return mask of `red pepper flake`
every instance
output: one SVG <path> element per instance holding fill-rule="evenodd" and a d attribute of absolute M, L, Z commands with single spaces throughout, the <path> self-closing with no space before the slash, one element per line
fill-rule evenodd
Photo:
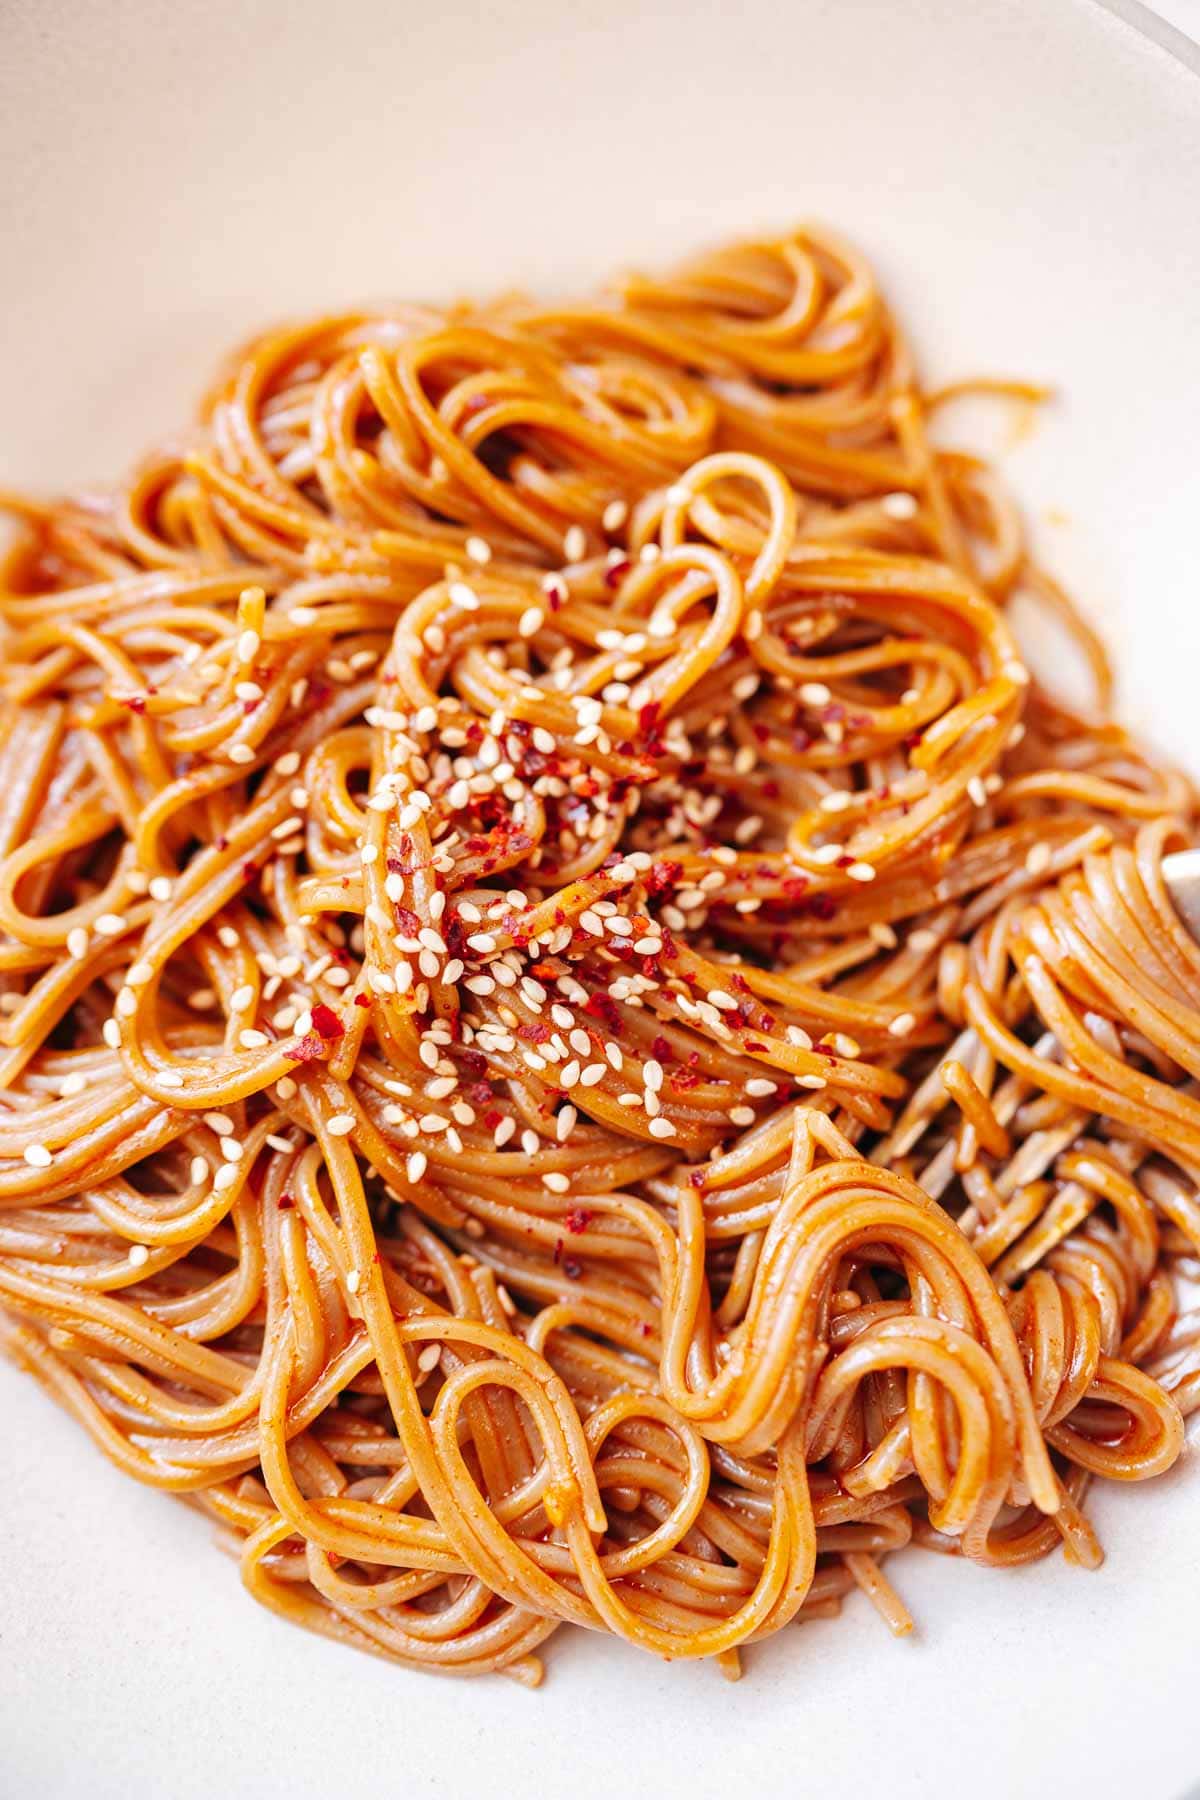
<path fill-rule="evenodd" d="M 397 924 L 406 937 L 417 938 L 420 928 L 420 922 L 418 914 L 409 907 L 398 904 L 393 907 Z"/>
<path fill-rule="evenodd" d="M 580 1207 L 571 1209 L 566 1215 L 565 1220 L 568 1231 L 573 1234 L 580 1234 L 586 1231 L 595 1217 L 594 1210 Z"/>
<path fill-rule="evenodd" d="M 293 1209 L 295 1205 L 294 1200 L 290 1193 L 285 1192 L 278 1197 L 277 1206 L 279 1210 L 286 1210 Z"/>
<path fill-rule="evenodd" d="M 307 1063 L 323 1059 L 326 1054 L 326 1043 L 316 1032 L 311 1032 L 296 1043 L 288 1054 L 295 1063 Z"/>
<path fill-rule="evenodd" d="M 652 1041 L 652 1051 L 655 1058 L 662 1064 L 673 1060 L 670 1043 L 661 1035 L 657 1035 Z"/>
<path fill-rule="evenodd" d="M 683 877 L 683 867 L 681 863 L 673 861 L 656 862 L 646 873 L 644 883 L 646 893 L 650 896 L 657 896 L 676 887 Z"/>
<path fill-rule="evenodd" d="M 146 709 L 146 700 L 141 694 L 120 699 L 119 705 L 125 709 L 135 714 L 140 715 L 144 714 Z"/>
<path fill-rule="evenodd" d="M 631 565 L 628 558 L 623 558 L 607 567 L 604 577 L 605 584 L 610 588 L 614 589 L 620 585 Z"/>
<path fill-rule="evenodd" d="M 327 1041 L 336 1041 L 344 1035 L 344 1028 L 336 1012 L 324 1003 L 318 1003 L 312 1010 L 312 1019 L 314 1029 L 321 1039 Z"/>
<path fill-rule="evenodd" d="M 360 992 L 354 996 L 353 1004 L 364 1009 L 369 1009 L 372 1004 L 372 997 L 364 993 Z"/>
<path fill-rule="evenodd" d="M 582 1010 L 590 1016 L 601 1019 L 609 1028 L 615 1036 L 620 1036 L 622 1027 L 620 1012 L 616 1003 L 606 992 L 598 990 L 590 995 Z"/>

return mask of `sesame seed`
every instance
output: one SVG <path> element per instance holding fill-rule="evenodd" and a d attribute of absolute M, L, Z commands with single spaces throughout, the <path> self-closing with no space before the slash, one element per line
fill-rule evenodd
<path fill-rule="evenodd" d="M 167 1069 L 160 1072 L 158 1078 L 161 1086 L 170 1089 L 181 1089 L 184 1084 L 184 1077 L 179 1071 Z"/>
<path fill-rule="evenodd" d="M 976 807 L 982 808 L 987 804 L 988 796 L 986 787 L 981 777 L 976 774 L 967 782 L 966 789 L 968 796 Z"/>
<path fill-rule="evenodd" d="M 1035 875 L 1041 874 L 1048 868 L 1052 858 L 1052 852 L 1050 846 L 1045 843 L 1039 843 L 1032 846 L 1025 857 L 1025 868 L 1030 874 Z"/>
<path fill-rule="evenodd" d="M 87 1078 L 81 1071 L 74 1071 L 65 1076 L 60 1085 L 60 1096 L 65 1097 L 71 1097 L 84 1091 L 87 1085 Z"/>
<path fill-rule="evenodd" d="M 569 1191 L 570 1183 L 567 1175 L 558 1171 L 552 1171 L 543 1174 L 542 1179 L 544 1186 L 552 1192 L 565 1193 Z"/>
<path fill-rule="evenodd" d="M 127 928 L 127 920 L 122 914 L 106 913 L 99 916 L 96 920 L 94 926 L 95 931 L 102 936 L 120 936 Z"/>
<path fill-rule="evenodd" d="M 563 541 L 563 552 L 567 563 L 579 563 L 587 553 L 587 538 L 584 530 L 579 524 L 574 524 L 566 532 Z"/>
<path fill-rule="evenodd" d="M 472 561 L 482 566 L 488 564 L 492 557 L 492 549 L 486 540 L 477 535 L 471 535 L 466 539 L 464 547 L 467 557 Z"/>
<path fill-rule="evenodd" d="M 142 1267 L 148 1262 L 150 1252 L 147 1246 L 136 1242 L 128 1250 L 127 1257 L 129 1264 L 135 1267 Z"/>
<path fill-rule="evenodd" d="M 228 1162 L 239 1162 L 245 1154 L 245 1146 L 240 1140 L 232 1136 L 226 1136 L 221 1138 L 219 1146 L 222 1157 Z"/>
<path fill-rule="evenodd" d="M 42 1169 L 49 1167 L 53 1160 L 52 1154 L 46 1146 L 40 1143 L 32 1143 L 25 1147 L 23 1154 L 25 1162 L 32 1167 Z"/>
<path fill-rule="evenodd" d="M 102 1028 L 102 1036 L 104 1041 L 110 1048 L 115 1049 L 119 1048 L 121 1043 L 120 1027 L 118 1021 L 111 1017 L 104 1021 Z"/>
<path fill-rule="evenodd" d="M 428 1161 L 426 1154 L 419 1150 L 409 1154 L 406 1160 L 406 1175 L 409 1182 L 415 1184 L 419 1182 L 426 1172 Z"/>
<path fill-rule="evenodd" d="M 756 1116 L 753 1108 L 739 1105 L 729 1109 L 728 1116 L 731 1122 L 735 1125 L 741 1127 L 749 1126 L 754 1124 Z"/>
<path fill-rule="evenodd" d="M 614 532 L 619 530 L 627 520 L 628 514 L 628 505 L 624 500 L 618 499 L 611 502 L 605 507 L 602 517 L 602 524 L 605 532 Z"/>
<path fill-rule="evenodd" d="M 864 861 L 855 861 L 850 864 L 846 871 L 847 876 L 856 881 L 864 883 L 872 881 L 876 878 L 877 871 L 873 865 Z"/>
<path fill-rule="evenodd" d="M 66 943 L 68 953 L 70 957 L 79 961 L 87 955 L 90 941 L 88 931 L 83 926 L 76 926 L 68 932 Z"/>
<path fill-rule="evenodd" d="M 659 1139 L 666 1139 L 676 1135 L 676 1127 L 670 1120 L 664 1117 L 657 1117 L 650 1120 L 648 1128 L 650 1135 Z"/>
<path fill-rule="evenodd" d="M 745 1090 L 748 1095 L 755 1097 L 766 1097 L 773 1094 L 777 1091 L 777 1084 L 772 1080 L 765 1078 L 750 1078 L 745 1083 Z"/>
<path fill-rule="evenodd" d="M 879 501 L 880 509 L 889 517 L 896 520 L 908 520 L 916 516 L 919 504 L 911 493 L 897 491 L 883 495 Z"/>
<path fill-rule="evenodd" d="M 285 1101 L 294 1097 L 298 1090 L 298 1085 L 291 1076 L 282 1076 L 275 1085 L 278 1097 Z"/>
<path fill-rule="evenodd" d="M 228 760 L 232 763 L 240 765 L 249 764 L 255 760 L 255 753 L 251 746 L 245 743 L 234 743 L 227 751 Z"/>
<path fill-rule="evenodd" d="M 227 1191 L 236 1185 L 242 1177 L 238 1165 L 228 1163 L 218 1168 L 214 1180 L 214 1189 L 223 1192 Z"/>
<path fill-rule="evenodd" d="M 815 706 L 822 706 L 829 703 L 832 697 L 830 689 L 824 683 L 816 682 L 808 682 L 802 684 L 799 689 L 799 697 L 806 705 Z"/>

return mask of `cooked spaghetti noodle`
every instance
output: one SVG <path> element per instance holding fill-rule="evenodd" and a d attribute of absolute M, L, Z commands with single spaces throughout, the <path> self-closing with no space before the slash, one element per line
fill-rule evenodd
<path fill-rule="evenodd" d="M 911 1623 L 880 1562 L 909 1541 L 994 1564 L 1101 1558 L 1082 1506 L 1091 1479 L 1141 1480 L 1171 1466 L 1200 1393 L 1200 1326 L 1179 1295 L 1200 1254 L 1200 953 L 1173 912 L 1160 865 L 1195 830 L 1194 792 L 1108 719 L 1104 653 L 1080 624 L 1096 699 L 1068 708 L 1028 676 L 1004 608 L 1021 591 L 1075 618 L 1067 598 L 1031 561 L 1016 511 L 988 466 L 935 446 L 910 353 L 864 262 L 825 233 L 730 246 L 584 305 L 368 310 L 273 331 L 231 361 L 189 446 L 153 455 L 123 490 L 45 505 L 10 497 L 19 531 L 3 568 L 8 662 L 0 760 L 0 1294 L 4 1342 L 121 1468 L 204 1509 L 266 1606 L 341 1641 L 423 1668 L 540 1679 L 539 1646 L 565 1621 L 739 1673 L 739 1646 L 865 1590 L 897 1633 Z"/>

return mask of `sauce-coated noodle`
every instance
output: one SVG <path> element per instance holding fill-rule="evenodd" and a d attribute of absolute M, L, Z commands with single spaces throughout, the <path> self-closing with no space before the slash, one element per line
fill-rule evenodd
<path fill-rule="evenodd" d="M 256 1598 L 316 1631 L 419 1667 L 540 1678 L 539 1645 L 565 1620 L 739 1673 L 738 1646 L 864 1590 L 897 1633 L 912 1623 L 880 1560 L 912 1540 L 994 1564 L 1101 1555 L 1081 1509 L 1092 1476 L 1135 1481 L 1169 1467 L 1200 1394 L 1200 1330 L 1178 1295 L 1200 1252 L 1200 953 L 1172 911 L 1160 864 L 1194 829 L 1193 791 L 1108 719 L 1104 653 L 1027 551 L 1018 516 L 990 468 L 935 446 L 908 349 L 861 258 L 824 233 L 730 246 L 584 305 L 364 311 L 272 332 L 231 361 L 187 450 L 156 454 L 120 492 L 45 505 L 9 497 L 20 523 L 3 575 L 8 701 L 0 728 L 0 1311 L 4 1342 L 122 1468 L 212 1514 Z M 1004 610 L 1021 591 L 1076 625 L 1097 695 L 1073 709 L 1029 680 Z"/>

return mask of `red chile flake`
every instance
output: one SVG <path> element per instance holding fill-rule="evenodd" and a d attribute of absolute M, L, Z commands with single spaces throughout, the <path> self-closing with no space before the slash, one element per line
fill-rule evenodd
<path fill-rule="evenodd" d="M 288 1054 L 294 1063 L 306 1063 L 324 1059 L 326 1052 L 325 1041 L 315 1032 L 311 1032 L 296 1043 Z"/>
<path fill-rule="evenodd" d="M 120 700 L 119 704 L 124 708 L 137 715 L 144 714 L 146 709 L 146 699 L 140 695 L 135 695 Z"/>
<path fill-rule="evenodd" d="M 279 1196 L 277 1203 L 278 1210 L 286 1210 L 293 1209 L 295 1205 L 293 1197 L 288 1193 L 284 1193 Z"/>
<path fill-rule="evenodd" d="M 657 896 L 677 886 L 683 875 L 683 865 L 677 862 L 668 861 L 655 863 L 646 873 L 644 883 L 646 893 L 650 896 Z"/>
<path fill-rule="evenodd" d="M 353 1004 L 364 1009 L 369 1009 L 372 1004 L 372 1000 L 371 996 L 360 992 L 354 996 Z"/>
<path fill-rule="evenodd" d="M 657 1035 L 652 1042 L 652 1051 L 655 1059 L 662 1063 L 673 1060 L 670 1043 L 663 1036 Z"/>
<path fill-rule="evenodd" d="M 566 1214 L 565 1221 L 568 1231 L 573 1234 L 580 1234 L 586 1231 L 596 1216 L 592 1210 L 580 1207 L 572 1209 Z"/>
<path fill-rule="evenodd" d="M 413 909 L 397 904 L 394 909 L 396 921 L 400 929 L 406 936 L 416 938 L 420 929 L 420 921 L 418 915 Z"/>
<path fill-rule="evenodd" d="M 611 565 L 606 569 L 604 577 L 605 584 L 610 588 L 618 587 L 631 566 L 629 559 L 625 558 Z"/>
<path fill-rule="evenodd" d="M 326 1003 L 318 1003 L 312 1010 L 312 1020 L 314 1029 L 321 1039 L 327 1041 L 335 1041 L 344 1035 L 344 1028 L 337 1014 Z"/>

